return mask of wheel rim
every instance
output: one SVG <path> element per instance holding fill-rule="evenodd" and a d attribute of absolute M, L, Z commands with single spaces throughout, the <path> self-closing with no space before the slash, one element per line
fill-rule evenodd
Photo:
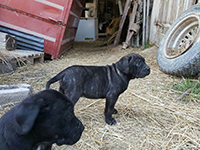
<path fill-rule="evenodd" d="M 190 48 L 195 42 L 198 36 L 199 30 L 199 25 L 200 25 L 199 21 L 199 17 L 196 15 L 191 15 L 187 16 L 175 25 L 175 26 L 171 31 L 168 36 L 165 42 L 163 50 L 165 57 L 171 59 L 175 58 L 181 55 L 190 49 Z"/>

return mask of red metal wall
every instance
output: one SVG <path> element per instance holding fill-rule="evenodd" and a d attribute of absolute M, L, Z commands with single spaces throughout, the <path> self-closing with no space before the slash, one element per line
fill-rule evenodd
<path fill-rule="evenodd" d="M 75 38 L 76 33 L 80 17 L 85 1 L 86 0 L 0 0 L 0 25 L 13 29 L 40 37 L 44 38 L 45 42 L 44 43 L 44 52 L 51 55 L 52 59 L 56 59 L 65 51 L 73 46 L 73 42 Z"/>

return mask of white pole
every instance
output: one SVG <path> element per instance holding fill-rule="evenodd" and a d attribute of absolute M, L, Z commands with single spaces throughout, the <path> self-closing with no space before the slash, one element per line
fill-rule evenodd
<path fill-rule="evenodd" d="M 136 43 L 136 47 L 139 47 L 140 43 L 139 44 L 140 36 L 138 31 L 137 36 Z M 137 24 L 140 20 L 140 12 L 136 12 L 136 22 Z"/>
<path fill-rule="evenodd" d="M 145 42 L 147 43 L 149 39 L 149 10 L 150 0 L 147 0 L 147 9 L 146 22 L 146 38 Z"/>
<path fill-rule="evenodd" d="M 146 15 L 146 0 L 143 0 L 143 32 L 142 45 L 143 50 L 145 46 L 145 32 L 146 32 L 145 28 L 146 22 L 145 24 L 146 20 L 145 22 L 146 18 L 145 19 Z"/>
<path fill-rule="evenodd" d="M 123 14 L 123 10 L 121 0 L 118 0 L 118 4 L 120 15 L 121 17 Z"/>

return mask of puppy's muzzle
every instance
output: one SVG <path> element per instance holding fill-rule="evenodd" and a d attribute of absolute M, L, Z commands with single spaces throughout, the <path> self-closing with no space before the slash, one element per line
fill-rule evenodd
<path fill-rule="evenodd" d="M 71 145 L 77 142 L 81 137 L 82 133 L 84 129 L 84 127 L 82 123 L 78 118 L 74 117 L 74 120 L 77 120 L 73 122 L 77 122 L 74 124 L 72 124 L 73 128 L 73 132 L 72 130 L 71 135 L 70 137 L 72 137 L 69 143 L 67 144 Z"/>
<path fill-rule="evenodd" d="M 142 78 L 150 74 L 150 67 L 148 65 L 144 65 L 142 69 L 140 70 L 139 75 L 136 75 L 136 79 L 137 77 Z"/>

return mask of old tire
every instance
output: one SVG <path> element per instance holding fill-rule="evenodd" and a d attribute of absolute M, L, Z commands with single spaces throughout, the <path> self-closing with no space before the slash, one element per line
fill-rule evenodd
<path fill-rule="evenodd" d="M 169 29 L 160 43 L 157 55 L 157 61 L 158 65 L 163 72 L 178 76 L 182 76 L 187 77 L 194 76 L 200 73 L 200 19 L 200 2 L 199 4 L 195 5 L 186 11 L 179 17 L 176 20 Z"/>

